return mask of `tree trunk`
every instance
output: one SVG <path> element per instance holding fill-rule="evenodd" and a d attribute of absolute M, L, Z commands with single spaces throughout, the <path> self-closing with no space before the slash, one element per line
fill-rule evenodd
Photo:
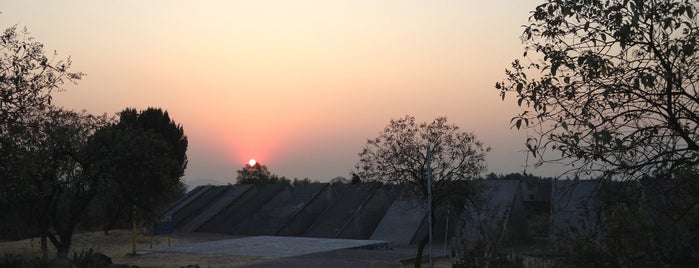
<path fill-rule="evenodd" d="M 47 238 L 46 234 L 42 234 L 41 239 L 41 247 L 42 257 L 45 259 L 49 258 L 48 257 L 48 253 Z"/>
<path fill-rule="evenodd" d="M 112 217 L 106 216 L 106 217 L 110 218 L 105 222 L 104 229 L 104 234 L 108 236 L 108 231 L 114 229 L 117 224 L 122 217 L 122 211 L 123 213 L 122 207 L 121 205 L 117 205 L 116 212 L 112 214 Z"/>
<path fill-rule="evenodd" d="M 422 259 L 424 248 L 428 242 L 429 238 L 427 235 L 426 237 L 421 240 L 418 246 L 418 249 L 414 264 L 414 267 L 416 268 L 420 268 L 422 263 Z"/>
<path fill-rule="evenodd" d="M 421 267 L 422 262 L 422 258 L 423 252 L 425 247 L 429 241 L 429 234 L 419 242 L 418 250 L 414 265 L 415 268 L 417 268 Z M 431 210 L 431 212 L 430 216 L 432 220 L 432 222 L 435 222 L 436 217 L 435 216 L 435 211 L 434 206 Z M 432 225 L 432 230 L 429 230 L 429 232 L 433 232 L 435 228 L 435 224 Z"/>

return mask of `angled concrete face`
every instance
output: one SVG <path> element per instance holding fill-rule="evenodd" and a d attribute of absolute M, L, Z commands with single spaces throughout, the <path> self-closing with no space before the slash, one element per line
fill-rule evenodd
<path fill-rule="evenodd" d="M 245 235 L 275 235 L 301 211 L 311 204 L 315 197 L 321 193 L 329 184 L 314 183 L 296 187 L 293 191 L 285 195 L 278 195 L 273 202 L 271 202 L 260 210 L 244 224 L 246 226 L 240 231 Z"/>
<path fill-rule="evenodd" d="M 240 234 L 239 227 L 247 218 L 270 201 L 274 199 L 276 195 L 283 191 L 290 191 L 288 186 L 280 184 L 266 184 L 262 185 L 256 185 L 231 204 L 222 210 L 216 215 L 198 229 L 199 231 L 208 232 L 226 233 L 231 234 Z"/>
<path fill-rule="evenodd" d="M 381 188 L 377 188 L 372 194 L 355 212 L 351 219 L 347 222 L 336 238 L 359 239 L 369 239 L 388 209 L 393 200 L 393 198 L 386 193 L 386 191 Z"/>
<path fill-rule="evenodd" d="M 510 180 L 487 180 L 477 182 L 479 186 L 483 188 L 479 197 L 474 199 L 478 201 L 473 202 L 467 201 L 464 210 L 464 222 L 467 232 L 465 233 L 467 242 L 474 243 L 481 240 L 487 243 L 500 243 L 510 241 L 516 238 L 516 235 L 523 235 L 522 239 L 525 239 L 527 232 L 526 220 L 524 212 L 523 197 L 520 185 L 520 181 Z"/>
<path fill-rule="evenodd" d="M 180 209 L 186 205 L 193 200 L 197 198 L 206 191 L 212 187 L 210 184 L 205 186 L 199 186 L 190 191 L 184 196 L 179 199 L 168 208 L 163 214 L 165 216 L 171 216 Z"/>
<path fill-rule="evenodd" d="M 259 209 L 243 220 L 243 221 L 239 226 L 237 230 L 238 234 L 245 235 L 274 235 L 274 233 L 269 233 L 266 227 L 269 223 L 265 217 L 269 212 L 271 210 L 277 207 L 282 205 L 291 195 L 291 190 L 282 190 L 268 202 Z"/>
<path fill-rule="evenodd" d="M 198 229 L 206 222 L 216 215 L 222 210 L 244 194 L 253 187 L 250 185 L 237 185 L 228 187 L 226 191 L 220 195 L 220 198 L 214 200 L 202 210 L 202 212 L 187 223 L 181 227 L 182 230 L 190 232 Z"/>
<path fill-rule="evenodd" d="M 410 244 L 424 220 L 427 214 L 427 208 L 416 199 L 398 199 L 393 202 L 371 236 L 370 240 L 383 240 L 390 241 L 394 244 Z"/>
<path fill-rule="evenodd" d="M 550 241 L 557 247 L 566 247 L 568 241 L 581 237 L 596 237 L 601 234 L 598 229 L 598 223 L 601 218 L 600 209 L 599 193 L 602 186 L 599 180 L 589 181 L 561 180 L 557 180 L 552 183 L 551 214 L 551 225 L 549 235 Z"/>
<path fill-rule="evenodd" d="M 176 228 L 180 228 L 196 217 L 200 213 L 211 203 L 215 200 L 228 189 L 228 186 L 213 186 L 205 192 L 204 192 L 198 197 L 194 199 L 186 205 L 181 208 L 175 212 L 172 216 L 172 220 Z"/>
<path fill-rule="evenodd" d="M 308 202 L 301 202 L 307 198 L 299 195 L 299 200 L 291 200 L 288 204 L 297 206 L 301 205 L 302 208 L 282 208 L 279 215 L 292 214 L 294 215 L 277 231 L 277 235 L 290 236 L 301 236 L 316 220 L 337 198 L 337 193 L 330 184 L 324 183 L 317 186 L 313 186 L 321 188 L 317 194 L 309 194 L 312 196 Z M 294 211 L 298 209 L 297 213 L 288 213 Z M 310 187 L 308 191 L 313 192 Z"/>
<path fill-rule="evenodd" d="M 365 202 L 369 199 L 376 188 L 366 184 L 358 185 L 342 185 L 340 189 L 341 193 L 335 202 L 324 211 L 306 231 L 303 236 L 310 237 L 336 238 L 345 226 L 357 212 Z"/>

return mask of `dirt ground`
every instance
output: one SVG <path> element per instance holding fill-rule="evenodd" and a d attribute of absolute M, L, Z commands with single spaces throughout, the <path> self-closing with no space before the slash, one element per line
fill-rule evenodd
<path fill-rule="evenodd" d="M 414 257 L 415 246 L 407 246 L 397 247 L 392 250 L 339 250 L 293 257 L 274 259 L 267 259 L 258 257 L 181 253 L 151 253 L 134 256 L 130 254 L 132 249 L 131 234 L 130 230 L 112 230 L 107 236 L 100 232 L 82 232 L 74 235 L 71 250 L 75 252 L 91 249 L 101 252 L 110 257 L 115 264 L 134 265 L 141 267 L 179 267 L 197 264 L 201 267 L 331 267 L 335 268 L 346 267 L 412 267 L 412 263 L 400 263 L 401 259 Z M 26 239 L 18 241 L 4 242 L 0 243 L 0 254 L 18 254 L 26 256 L 40 256 L 40 239 Z M 237 238 L 235 236 L 205 233 L 175 233 L 171 238 L 171 245 L 181 245 L 200 242 Z M 138 249 L 148 249 L 151 245 L 151 236 L 138 235 Z M 158 236 L 153 239 L 153 247 L 167 246 L 168 236 Z M 451 267 L 451 260 L 443 259 L 435 262 L 435 267 Z M 55 255 L 55 251 L 49 243 L 49 255 Z"/>

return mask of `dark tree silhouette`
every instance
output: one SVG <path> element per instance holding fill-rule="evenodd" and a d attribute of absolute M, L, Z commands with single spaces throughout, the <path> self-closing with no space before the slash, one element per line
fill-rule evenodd
<path fill-rule="evenodd" d="M 436 118 L 433 122 L 417 124 L 413 116 L 407 116 L 402 118 L 391 120 L 377 138 L 368 140 L 367 144 L 359 154 L 360 159 L 356 166 L 359 175 L 366 181 L 376 181 L 392 184 L 409 184 L 414 186 L 416 196 L 425 200 L 428 194 L 426 178 L 427 164 L 427 149 L 431 152 L 431 166 L 433 182 L 432 186 L 433 198 L 432 220 L 435 219 L 434 208 L 454 200 L 456 196 L 462 196 L 470 191 L 463 182 L 477 177 L 486 170 L 485 157 L 489 149 L 477 140 L 474 134 L 460 131 L 459 127 L 448 123 L 445 117 Z M 428 241 L 426 237 L 419 245 L 415 266 L 419 267 L 421 263 L 422 251 Z"/>
<path fill-rule="evenodd" d="M 104 205 L 105 218 L 109 219 L 132 210 L 137 210 L 141 219 L 149 221 L 158 217 L 162 208 L 167 205 L 174 193 L 181 193 L 184 188 L 181 178 L 187 165 L 186 151 L 188 142 L 183 130 L 182 126 L 172 120 L 167 112 L 157 108 L 149 108 L 139 113 L 134 109 L 126 109 L 119 114 L 119 121 L 97 131 L 90 143 L 90 150 L 91 156 L 107 178 L 102 188 L 106 190 L 100 197 L 99 203 Z M 109 229 L 111 224 L 106 224 L 105 231 Z"/>
<path fill-rule="evenodd" d="M 550 0 L 536 7 L 522 36 L 525 61 L 515 60 L 506 72 L 506 79 L 495 84 L 502 97 L 513 93 L 523 111 L 511 120 L 514 127 L 528 129 L 537 134 L 528 138 L 526 144 L 530 152 L 537 160 L 536 165 L 546 162 L 564 162 L 574 167 L 572 172 L 598 173 L 633 178 L 658 172 L 668 174 L 681 169 L 696 169 L 699 162 L 699 59 L 697 55 L 699 35 L 699 19 L 697 15 L 697 2 L 688 0 L 610 1 L 558 1 Z"/>
<path fill-rule="evenodd" d="M 74 82 L 83 77 L 82 73 L 69 71 L 71 63 L 70 59 L 54 61 L 44 54 L 43 45 L 32 38 L 25 29 L 20 32 L 15 25 L 4 31 L 0 37 L 0 185 L 0 203 L 4 209 L 0 220 L 5 224 L 13 225 L 9 231 L 20 237 L 35 235 L 41 236 L 41 246 L 45 256 L 47 251 L 46 237 L 56 246 L 58 257 L 65 257 L 71 244 L 72 232 L 80 220 L 85 207 L 94 193 L 94 177 L 90 166 L 84 155 L 86 139 L 105 119 L 55 108 L 51 104 L 51 93 L 60 90 L 65 82 Z"/>
<path fill-rule="evenodd" d="M 292 182 L 284 176 L 280 177 L 276 175 L 271 173 L 265 165 L 261 165 L 259 162 L 254 165 L 245 164 L 243 168 L 237 171 L 236 184 L 263 184 L 282 183 L 291 186 Z M 295 180 L 296 185 L 301 182 L 296 179 Z"/>

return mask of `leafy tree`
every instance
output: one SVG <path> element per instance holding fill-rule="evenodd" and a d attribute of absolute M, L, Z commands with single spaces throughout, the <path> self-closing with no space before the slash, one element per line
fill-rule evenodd
<path fill-rule="evenodd" d="M 511 120 L 514 127 L 531 129 L 536 135 L 527 139 L 526 145 L 539 164 L 549 161 L 564 160 L 575 167 L 573 171 L 595 172 L 600 171 L 612 175 L 634 176 L 683 168 L 695 168 L 699 162 L 699 94 L 698 90 L 699 60 L 697 56 L 699 33 L 696 1 L 684 0 L 659 0 L 639 1 L 619 0 L 603 1 L 599 0 L 579 1 L 549 0 L 535 8 L 522 36 L 526 61 L 515 60 L 506 72 L 506 79 L 495 84 L 503 98 L 513 93 L 523 111 Z M 562 158 L 557 159 L 546 152 L 558 152 Z"/>
<path fill-rule="evenodd" d="M 467 194 L 469 189 L 463 187 L 464 182 L 476 177 L 485 171 L 485 156 L 490 149 L 484 146 L 472 133 L 460 131 L 459 127 L 448 123 L 446 117 L 438 117 L 433 122 L 417 124 L 413 116 L 406 116 L 399 119 L 392 119 L 378 137 L 367 141 L 366 145 L 359 154 L 360 159 L 356 166 L 359 176 L 366 181 L 377 181 L 392 184 L 406 184 L 413 185 L 417 196 L 424 200 L 428 198 L 428 191 L 426 176 L 427 168 L 427 152 L 429 148 L 431 155 L 431 172 L 433 180 L 432 187 L 433 197 L 431 218 L 435 219 L 434 208 L 457 199 L 456 196 Z M 428 241 L 426 237 L 420 243 L 415 264 L 419 266 L 421 262 L 422 251 Z"/>
<path fill-rule="evenodd" d="M 13 134 L 22 134 L 23 140 L 21 145 L 11 149 L 15 158 L 11 160 L 12 169 L 4 175 L 3 184 L 6 188 L 1 199 L 9 213 L 15 212 L 22 217 L 16 224 L 29 231 L 28 235 L 40 235 L 42 239 L 42 250 L 46 256 L 46 237 L 56 247 L 58 257 L 66 257 L 71 244 L 73 231 L 83 219 L 83 215 L 96 192 L 99 176 L 94 170 L 89 158 L 86 154 L 88 137 L 98 128 L 106 123 L 106 117 L 95 117 L 87 114 L 51 108 L 34 121 L 25 121 L 24 127 L 15 130 Z M 24 132 L 15 132 L 20 129 Z"/>
<path fill-rule="evenodd" d="M 186 151 L 188 142 L 183 130 L 182 126 L 172 120 L 167 112 L 157 108 L 149 108 L 139 113 L 134 109 L 126 109 L 119 114 L 119 121 L 97 131 L 91 141 L 90 151 L 91 155 L 103 173 L 107 174 L 107 179 L 101 187 L 106 190 L 100 197 L 99 203 L 107 206 L 101 209 L 107 213 L 106 219 L 113 218 L 108 216 L 119 216 L 126 212 L 137 209 L 142 219 L 147 220 L 152 220 L 159 215 L 160 210 L 171 201 L 173 193 L 181 193 L 184 188 L 180 179 L 184 174 L 187 163 Z M 109 229 L 113 222 L 108 222 L 105 227 L 105 232 Z"/>
<path fill-rule="evenodd" d="M 339 176 L 334 178 L 329 181 L 330 184 L 349 184 L 351 181 L 341 176 Z"/>
<path fill-rule="evenodd" d="M 42 236 L 42 248 L 46 255 L 46 237 L 56 246 L 59 257 L 65 257 L 70 247 L 73 230 L 82 217 L 82 213 L 94 193 L 94 183 L 96 179 L 85 153 L 86 140 L 96 128 L 103 124 L 105 118 L 55 108 L 51 104 L 51 92 L 61 90 L 64 82 L 74 82 L 82 78 L 83 74 L 69 71 L 71 63 L 70 59 L 54 61 L 44 54 L 43 45 L 30 37 L 26 29 L 19 31 L 15 25 L 6 29 L 0 36 L 0 185 L 0 202 L 3 208 L 2 222 L 16 225 L 13 230 L 18 236 L 37 235 Z"/>
<path fill-rule="evenodd" d="M 47 109 L 51 104 L 51 93 L 62 89 L 62 85 L 66 82 L 74 82 L 81 79 L 85 74 L 77 72 L 69 72 L 71 64 L 71 59 L 55 61 L 49 59 L 44 53 L 43 45 L 31 37 L 26 29 L 19 31 L 15 25 L 6 29 L 0 37 L 0 133 L 3 138 L 12 137 L 7 135 L 10 128 L 20 126 L 28 118 L 34 117 Z"/>
<path fill-rule="evenodd" d="M 247 164 L 241 169 L 237 171 L 236 184 L 265 184 L 282 183 L 291 186 L 292 182 L 284 176 L 280 177 L 276 175 L 271 173 L 266 166 L 259 163 L 255 163 L 255 165 L 251 165 Z M 302 182 L 297 180 L 299 179 L 294 179 L 295 185 Z"/>

